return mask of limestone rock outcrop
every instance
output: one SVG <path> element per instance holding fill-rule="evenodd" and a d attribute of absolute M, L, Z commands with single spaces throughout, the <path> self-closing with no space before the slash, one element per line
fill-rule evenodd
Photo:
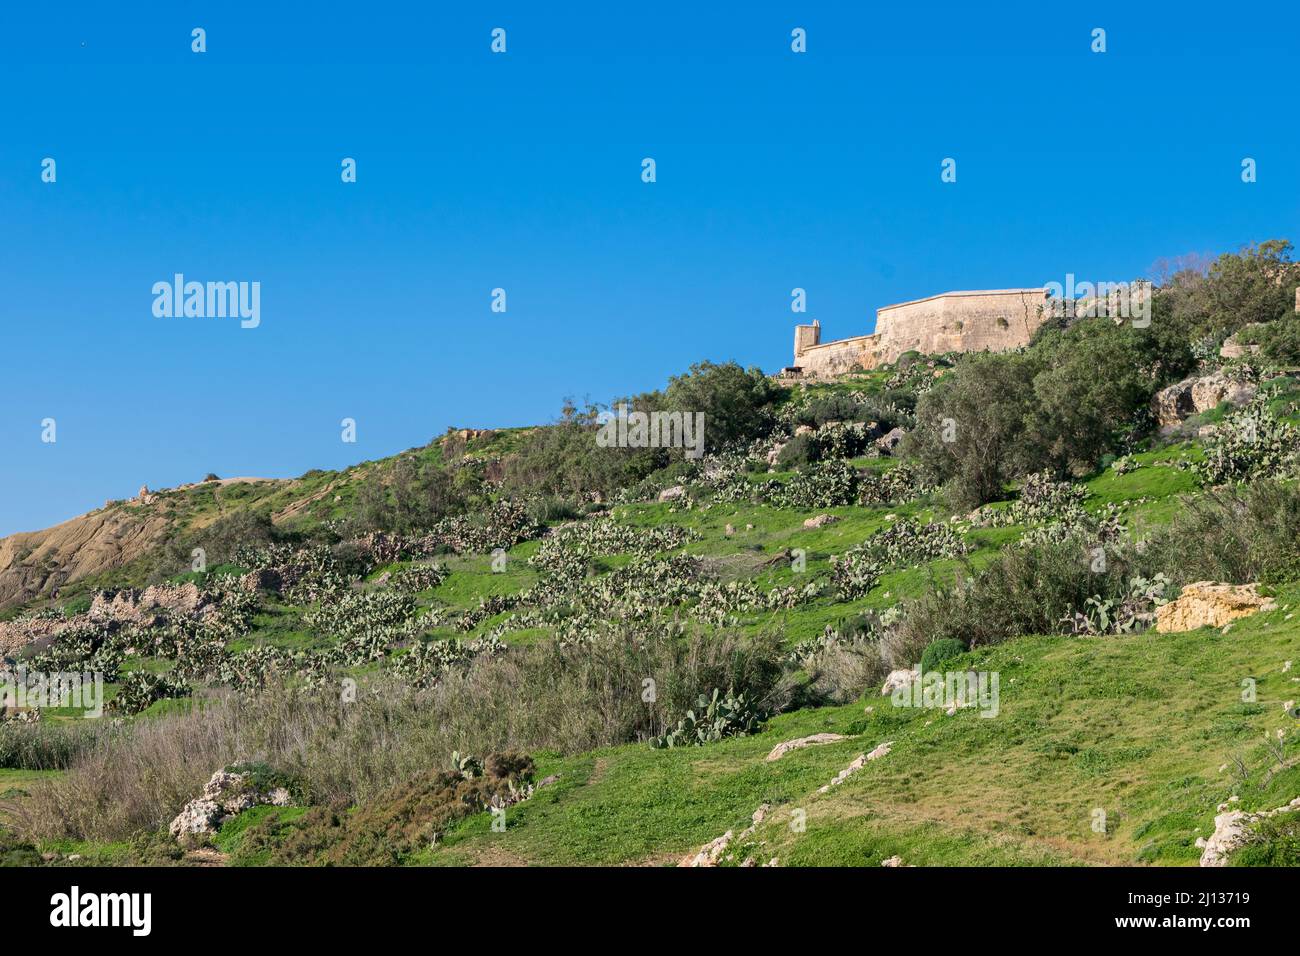
<path fill-rule="evenodd" d="M 679 867 L 716 867 L 734 840 L 742 840 L 750 836 L 763 821 L 771 807 L 767 804 L 763 804 L 751 815 L 751 825 L 741 832 L 738 837 L 730 829 L 721 836 L 704 845 L 697 853 L 689 854 L 678 863 Z M 741 865 L 753 865 L 748 860 Z"/>
<path fill-rule="evenodd" d="M 1204 850 L 1198 864 L 1202 867 L 1221 867 L 1227 865 L 1229 854 L 1249 842 L 1251 826 L 1254 822 L 1281 814 L 1300 811 L 1300 796 L 1285 806 L 1256 813 L 1230 809 L 1215 816 L 1215 830 L 1209 840 L 1198 839 L 1195 844 Z"/>
<path fill-rule="evenodd" d="M 1216 407 L 1226 399 L 1236 408 L 1246 404 L 1256 395 L 1257 387 L 1253 384 L 1233 381 L 1219 371 L 1206 376 L 1192 376 L 1167 387 L 1156 393 L 1152 401 L 1152 412 L 1161 428 L 1171 428 L 1192 415 L 1202 413 Z"/>
<path fill-rule="evenodd" d="M 804 529 L 817 529 L 840 520 L 837 516 L 829 514 L 820 514 L 816 516 L 808 519 L 803 522 Z"/>
<path fill-rule="evenodd" d="M 819 733 L 778 744 L 765 758 L 769 762 L 779 759 L 790 751 L 807 747 L 837 742 L 848 738 L 842 735 L 833 733 Z"/>
<path fill-rule="evenodd" d="M 828 792 L 834 787 L 840 784 L 871 761 L 888 755 L 892 748 L 894 742 L 890 741 L 881 744 L 870 752 L 859 756 L 843 770 L 828 784 L 820 788 L 818 792 L 823 794 Z"/>
<path fill-rule="evenodd" d="M 1178 598 L 1156 609 L 1156 630 L 1160 633 L 1188 631 L 1207 626 L 1221 628 L 1234 621 L 1257 613 L 1276 609 L 1276 602 L 1258 593 L 1259 584 L 1236 585 L 1203 581 L 1184 586 Z"/>
<path fill-rule="evenodd" d="M 201 796 L 189 802 L 169 825 L 169 832 L 175 840 L 186 842 L 214 834 L 227 818 L 258 805 L 288 806 L 291 799 L 289 791 L 281 786 L 263 790 L 254 785 L 250 774 L 223 769 L 216 772 L 205 786 Z"/>
<path fill-rule="evenodd" d="M 102 591 L 94 596 L 89 612 L 91 619 L 150 625 L 157 622 L 162 612 L 183 617 L 200 617 L 214 612 L 215 608 L 192 581 L 178 585 L 151 585 L 140 591 L 126 590 L 110 595 Z"/>
<path fill-rule="evenodd" d="M 881 690 L 881 696 L 890 696 L 896 690 L 910 686 L 919 676 L 919 671 L 915 669 L 898 669 L 890 672 L 887 676 Z"/>
<path fill-rule="evenodd" d="M 1261 347 L 1257 345 L 1247 345 L 1240 342 L 1241 333 L 1261 327 L 1265 323 L 1250 323 L 1226 339 L 1221 346 L 1219 353 L 1222 358 L 1229 359 L 1234 359 L 1258 353 Z"/>
<path fill-rule="evenodd" d="M 906 435 L 906 431 L 900 427 L 896 427 L 874 440 L 874 445 L 884 454 L 888 455 L 892 453 L 902 441 Z"/>

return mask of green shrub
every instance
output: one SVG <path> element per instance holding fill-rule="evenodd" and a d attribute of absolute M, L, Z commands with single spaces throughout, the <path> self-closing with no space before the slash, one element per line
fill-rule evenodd
<path fill-rule="evenodd" d="M 720 696 L 720 689 L 714 688 L 711 696 L 703 694 L 697 699 L 695 709 L 687 711 L 686 716 L 678 722 L 676 728 L 650 741 L 650 746 L 658 750 L 684 746 L 699 746 L 733 736 L 745 736 L 758 731 L 762 719 L 752 700 L 743 693 L 737 695 L 729 688 L 725 697 Z"/>
<path fill-rule="evenodd" d="M 1236 583 L 1262 582 L 1279 583 L 1300 580 L 1300 486 L 1294 483 L 1266 480 L 1205 491 L 1201 495 L 1184 497 L 1171 524 L 1157 532 L 1146 545 L 1147 555 L 1161 566 L 1176 570 L 1180 581 L 1212 580 Z"/>
<path fill-rule="evenodd" d="M 864 405 L 854 400 L 854 398 L 842 392 L 835 392 L 828 395 L 815 398 L 797 412 L 795 418 L 798 423 L 815 428 L 834 421 L 863 421 Z"/>
<path fill-rule="evenodd" d="M 8 827 L 0 824 L 0 868 L 7 867 L 34 867 L 44 865 L 44 861 L 38 849 L 33 845 L 23 841 Z"/>
<path fill-rule="evenodd" d="M 601 446 L 596 442 L 602 408 L 591 403 L 581 410 L 567 403 L 560 419 L 553 424 L 529 430 L 517 451 L 505 458 L 503 465 L 505 488 L 516 492 L 556 497 L 579 498 L 593 492 L 610 495 L 619 489 L 636 483 L 668 464 L 668 455 L 665 449 L 638 449 Z M 652 408 L 644 399 L 633 402 L 634 411 L 648 411 Z"/>
<path fill-rule="evenodd" d="M 1265 359 L 1275 364 L 1289 367 L 1300 365 L 1300 318 L 1292 315 L 1283 317 L 1253 329 L 1243 331 L 1239 337 L 1243 344 L 1260 344 L 1260 355 Z"/>
<path fill-rule="evenodd" d="M 688 413 L 703 413 L 705 417 L 705 446 L 707 451 L 716 452 L 763 437 L 770 431 L 775 420 L 775 407 L 787 392 L 756 368 L 745 369 L 733 362 L 717 364 L 706 361 L 693 365 L 688 373 L 671 378 L 663 396 L 663 408 Z"/>
<path fill-rule="evenodd" d="M 777 467 L 784 470 L 789 470 L 820 460 L 820 451 L 817 443 L 809 433 L 796 435 L 784 444 L 777 458 Z"/>
<path fill-rule="evenodd" d="M 1293 867 L 1300 866 L 1300 813 L 1293 812 L 1262 819 L 1254 823 L 1247 844 L 1232 855 L 1230 862 L 1232 866 L 1260 866 Z"/>
<path fill-rule="evenodd" d="M 93 595 L 88 593 L 79 595 L 66 602 L 63 606 L 64 613 L 68 616 L 72 616 L 83 613 L 88 612 L 93 602 Z"/>
<path fill-rule="evenodd" d="M 950 637 L 970 649 L 1000 642 L 1022 635 L 1072 632 L 1067 622 L 1076 611 L 1086 610 L 1090 598 L 1125 600 L 1130 592 L 1130 579 L 1146 574 L 1153 577 L 1158 567 L 1154 552 L 1139 553 L 1131 547 L 1122 551 L 1107 550 L 1104 566 L 1095 561 L 1095 540 L 1073 536 L 1062 540 L 1017 544 L 1003 550 L 995 560 L 977 572 L 970 569 L 952 585 L 935 582 L 929 592 L 905 606 L 903 620 L 887 638 L 887 657 L 897 667 L 918 660 L 924 648 L 934 640 Z"/>
<path fill-rule="evenodd" d="M 951 638 L 940 638 L 927 645 L 921 657 L 920 665 L 922 672 L 939 670 L 945 662 L 961 655 L 966 652 L 966 647 L 958 640 Z"/>
<path fill-rule="evenodd" d="M 339 802 L 329 807 L 316 807 L 299 816 L 273 814 L 246 829 L 239 842 L 238 857 L 280 865 L 398 866 L 414 852 L 431 846 L 451 823 L 476 813 L 511 805 L 532 793 L 533 760 L 517 753 L 493 754 L 470 765 L 465 757 L 452 770 L 426 770 L 351 810 Z"/>
<path fill-rule="evenodd" d="M 571 498 L 549 495 L 543 495 L 528 501 L 527 512 L 531 520 L 538 524 L 543 524 L 580 518 L 583 513 L 575 501 Z"/>
<path fill-rule="evenodd" d="M 471 504 L 480 501 L 483 477 L 477 462 L 446 465 L 429 461 L 414 454 L 404 454 L 385 466 L 376 467 L 365 473 L 357 493 L 353 510 L 345 524 L 349 533 L 358 534 L 373 531 L 416 533 L 427 530 L 443 519 L 461 513 Z"/>

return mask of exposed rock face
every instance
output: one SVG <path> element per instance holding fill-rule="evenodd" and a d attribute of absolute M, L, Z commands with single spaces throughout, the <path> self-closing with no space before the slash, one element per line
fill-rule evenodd
<path fill-rule="evenodd" d="M 723 835 L 704 845 L 698 853 L 686 855 L 678 864 L 679 867 L 715 867 L 723 858 L 724 854 L 734 839 L 734 831 L 728 830 Z M 751 815 L 751 825 L 740 833 L 738 839 L 742 840 L 750 836 L 762 822 L 770 808 L 769 804 L 763 804 Z M 754 865 L 748 860 L 741 865 Z"/>
<path fill-rule="evenodd" d="M 816 529 L 841 520 L 836 516 L 828 514 L 820 514 L 816 516 L 808 519 L 803 522 L 803 527 L 807 529 Z"/>
<path fill-rule="evenodd" d="M 704 845 L 698 853 L 689 855 L 679 862 L 678 867 L 715 867 L 735 835 L 732 830 L 728 830 L 723 835 Z"/>
<path fill-rule="evenodd" d="M 819 788 L 818 793 L 826 793 L 862 768 L 866 763 L 887 755 L 891 751 L 893 741 L 883 743 L 868 753 L 860 755 L 834 778 L 829 784 Z"/>
<path fill-rule="evenodd" d="M 1173 427 L 1189 416 L 1213 409 L 1226 399 L 1238 408 L 1248 403 L 1256 395 L 1257 388 L 1252 384 L 1231 381 L 1219 371 L 1207 376 L 1187 378 L 1158 392 L 1152 400 L 1152 411 L 1159 425 L 1165 428 Z"/>
<path fill-rule="evenodd" d="M 916 680 L 919 675 L 918 669 L 900 669 L 889 672 L 881 689 L 881 696 L 889 696 L 896 690 L 910 686 L 912 682 Z"/>
<path fill-rule="evenodd" d="M 215 611 L 215 606 L 210 604 L 194 583 L 190 582 L 180 585 L 152 585 L 139 592 L 131 591 L 122 591 L 110 596 L 102 592 L 93 599 L 89 614 L 92 619 L 151 625 L 157 623 L 163 611 L 179 616 L 188 617 L 204 616 Z"/>
<path fill-rule="evenodd" d="M 141 591 L 126 590 L 111 594 L 100 592 L 95 595 L 87 612 L 66 617 L 24 617 L 14 621 L 0 622 L 0 654 L 9 655 L 22 648 L 40 642 L 48 643 L 68 629 L 106 623 L 153 626 L 161 622 L 165 615 L 186 618 L 200 618 L 216 612 L 216 606 L 192 582 L 181 585 L 152 585 Z"/>
<path fill-rule="evenodd" d="M 156 511 L 134 512 L 115 507 L 76 518 L 42 531 L 15 534 L 0 540 L 0 607 L 23 602 L 41 594 L 49 594 L 62 584 L 118 567 L 162 543 L 169 526 L 166 517 Z"/>
<path fill-rule="evenodd" d="M 186 841 L 199 836 L 210 835 L 216 832 L 224 815 L 221 809 L 214 801 L 203 799 L 196 799 L 187 804 L 169 826 L 170 835 L 179 841 Z"/>
<path fill-rule="evenodd" d="M 1152 401 L 1152 412 L 1158 424 L 1162 427 L 1168 427 L 1178 424 L 1194 412 L 1191 394 L 1191 380 L 1185 380 L 1158 391 Z"/>
<path fill-rule="evenodd" d="M 766 757 L 766 761 L 774 761 L 780 758 L 790 751 L 806 747 L 831 743 L 847 739 L 845 736 L 833 733 L 819 733 L 778 744 Z"/>
<path fill-rule="evenodd" d="M 1253 384 L 1232 381 L 1221 373 L 1216 373 L 1199 379 L 1193 383 L 1191 390 L 1193 405 L 1197 412 L 1203 412 L 1214 408 L 1226 400 L 1236 407 L 1240 407 L 1250 402 L 1257 392 L 1257 387 Z"/>
<path fill-rule="evenodd" d="M 1264 611 L 1274 610 L 1278 606 L 1272 599 L 1258 594 L 1258 584 L 1236 585 L 1216 583 L 1206 581 L 1186 585 L 1178 598 L 1156 609 L 1156 631 L 1162 633 L 1188 631 L 1207 626 L 1222 627 L 1235 620 Z"/>
<path fill-rule="evenodd" d="M 1251 825 L 1258 820 L 1300 810 L 1300 797 L 1296 797 L 1286 806 L 1256 813 L 1234 810 L 1219 813 L 1215 818 L 1215 830 L 1209 840 L 1198 839 L 1196 845 L 1204 850 L 1198 864 L 1202 867 L 1226 867 L 1230 853 L 1249 842 Z"/>
<path fill-rule="evenodd" d="M 874 440 L 874 445 L 886 454 L 891 454 L 901 442 L 906 435 L 906 431 L 900 427 L 896 427 L 878 438 Z"/>
<path fill-rule="evenodd" d="M 660 492 L 657 500 L 664 503 L 681 499 L 686 496 L 686 491 L 685 487 L 680 485 L 667 488 Z"/>
<path fill-rule="evenodd" d="M 278 788 L 262 791 L 251 785 L 250 775 L 219 769 L 204 787 L 202 796 L 188 803 L 168 827 L 172 837 L 185 843 L 215 833 L 226 818 L 260 805 L 287 806 L 290 802 L 290 794 L 285 788 Z"/>
<path fill-rule="evenodd" d="M 146 500 L 107 501 L 104 508 L 77 517 L 41 531 L 23 532 L 0 538 L 0 610 L 38 597 L 54 595 L 62 585 L 119 568 L 161 546 L 175 532 L 174 519 L 184 512 L 184 495 L 164 495 L 144 489 Z M 278 523 L 290 519 L 333 491 L 337 482 L 332 481 L 324 489 L 296 500 L 271 516 Z M 221 478 L 219 486 L 266 483 L 272 486 L 293 486 L 296 482 L 248 477 Z M 172 491 L 201 487 L 211 489 L 213 483 L 181 485 Z M 152 503 L 147 509 L 138 506 Z"/>
<path fill-rule="evenodd" d="M 58 618 L 30 618 L 20 620 L 0 623 L 0 657 L 8 657 L 21 648 L 41 640 L 54 637 L 69 626 L 68 619 Z"/>

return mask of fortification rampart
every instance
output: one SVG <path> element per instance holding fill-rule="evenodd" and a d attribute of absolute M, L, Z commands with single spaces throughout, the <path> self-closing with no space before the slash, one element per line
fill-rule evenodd
<path fill-rule="evenodd" d="M 875 333 L 821 344 L 819 323 L 796 326 L 794 365 L 802 375 L 834 375 L 856 368 L 869 369 L 894 362 L 907 351 L 935 354 L 947 352 L 998 351 L 1024 346 L 1047 317 L 1047 290 L 1040 288 L 952 292 L 879 308 Z"/>

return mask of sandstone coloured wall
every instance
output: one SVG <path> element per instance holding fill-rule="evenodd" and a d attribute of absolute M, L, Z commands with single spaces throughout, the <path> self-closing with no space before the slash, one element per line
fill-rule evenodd
<path fill-rule="evenodd" d="M 794 366 L 804 375 L 833 375 L 855 368 L 869 369 L 894 362 L 907 351 L 935 354 L 947 352 L 998 351 L 1024 346 L 1046 318 L 1047 291 L 1041 288 L 953 292 L 879 308 L 875 332 L 871 335 L 820 343 L 820 324 L 796 326 Z"/>

